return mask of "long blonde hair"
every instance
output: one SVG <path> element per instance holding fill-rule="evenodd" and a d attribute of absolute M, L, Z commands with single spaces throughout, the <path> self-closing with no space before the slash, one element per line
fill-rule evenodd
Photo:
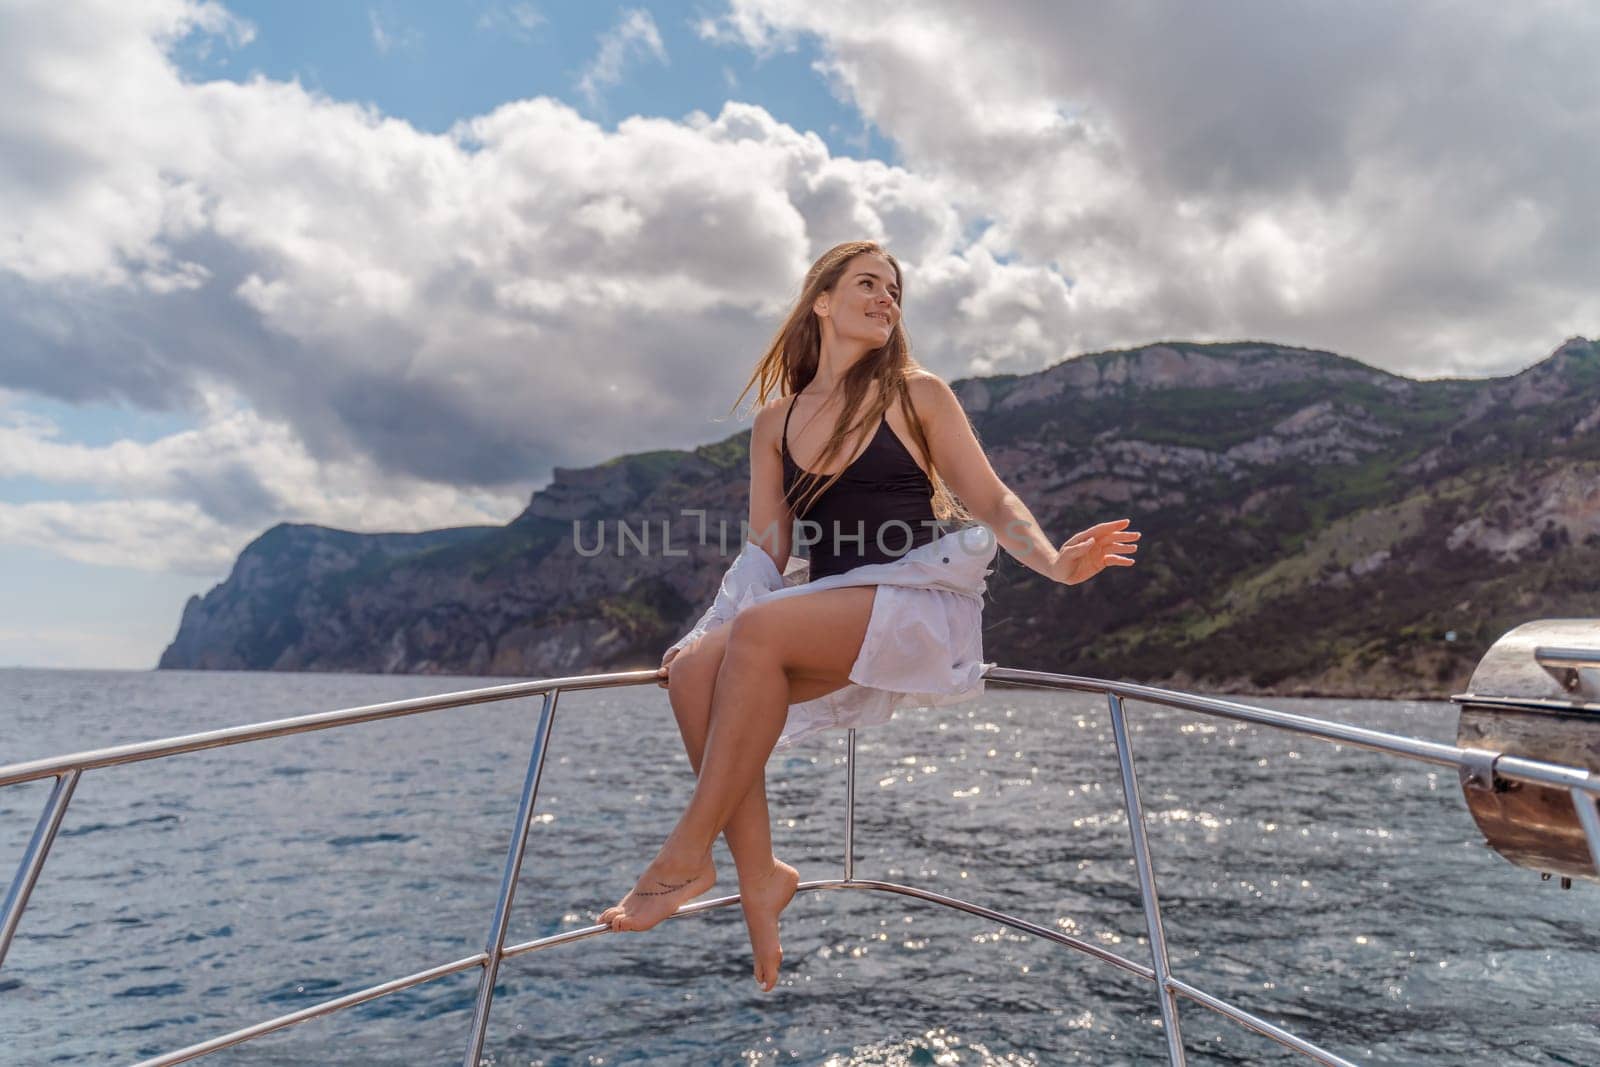
<path fill-rule="evenodd" d="M 841 454 L 848 439 L 884 417 L 891 403 L 900 402 L 933 487 L 931 502 L 936 519 L 958 522 L 972 517 L 937 472 L 924 426 L 909 397 L 909 376 L 922 368 L 911 356 L 909 340 L 902 323 L 897 323 L 885 345 L 869 352 L 848 369 L 843 379 L 843 408 L 816 464 L 824 468 Z M 898 261 L 874 241 L 855 241 L 838 244 L 823 254 L 808 270 L 799 296 L 733 407 L 755 388 L 757 408 L 775 394 L 781 397 L 800 393 L 815 377 L 820 362 L 821 328 L 813 307 L 818 298 L 835 287 L 852 257 L 865 253 L 879 254 L 893 266 L 903 305 L 904 286 Z M 819 496 L 839 480 L 843 469 L 825 478 L 803 468 L 796 489 L 801 501 L 789 500 L 796 515 L 804 515 Z M 878 384 L 876 399 L 868 406 L 866 398 L 871 383 Z"/>

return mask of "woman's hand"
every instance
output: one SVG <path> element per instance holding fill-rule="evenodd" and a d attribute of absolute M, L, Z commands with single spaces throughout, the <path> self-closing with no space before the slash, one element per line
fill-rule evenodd
<path fill-rule="evenodd" d="M 1131 567 L 1135 561 L 1131 556 L 1137 551 L 1140 533 L 1128 529 L 1132 520 L 1120 519 L 1098 524 L 1075 535 L 1062 545 L 1049 569 L 1049 575 L 1056 581 L 1069 585 L 1079 584 L 1092 578 L 1109 566 Z"/>
<path fill-rule="evenodd" d="M 669 664 L 675 659 L 679 652 L 679 648 L 674 647 L 668 650 L 664 656 L 657 673 L 659 687 L 667 690 L 670 676 Z"/>

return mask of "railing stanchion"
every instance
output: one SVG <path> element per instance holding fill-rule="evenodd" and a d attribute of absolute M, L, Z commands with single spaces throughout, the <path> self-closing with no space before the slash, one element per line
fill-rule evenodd
<path fill-rule="evenodd" d="M 1600 812 L 1597 812 L 1597 798 L 1581 789 L 1574 788 L 1570 791 L 1580 823 L 1585 833 L 1591 862 L 1600 874 Z"/>
<path fill-rule="evenodd" d="M 515 892 L 525 851 L 527 836 L 537 797 L 537 793 L 560 689 L 556 687 L 545 694 L 536 731 L 533 740 L 518 811 L 509 846 L 499 894 L 485 946 L 486 958 L 483 965 L 469 1040 L 463 1062 L 465 1067 L 478 1067 L 483 1048 L 488 1020 Z"/>
<path fill-rule="evenodd" d="M 848 731 L 847 738 L 845 828 L 844 879 L 847 883 L 853 880 L 854 863 L 854 821 L 856 766 L 856 732 L 853 728 Z"/>
<path fill-rule="evenodd" d="M 1162 922 L 1129 736 L 1121 697 L 1115 693 L 1107 693 L 1119 762 L 1123 790 L 1143 908 L 1151 949 L 1161 1016 L 1170 1062 L 1174 1067 L 1183 1067 L 1186 1063 Z"/>
<path fill-rule="evenodd" d="M 23 911 L 50 851 L 81 773 L 77 770 L 71 770 L 57 777 L 45 804 L 0 911 L 0 967 L 3 965 Z"/>

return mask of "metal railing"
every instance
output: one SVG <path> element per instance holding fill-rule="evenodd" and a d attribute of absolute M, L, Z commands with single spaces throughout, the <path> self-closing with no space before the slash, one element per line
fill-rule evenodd
<path fill-rule="evenodd" d="M 1449 745 L 1217 699 L 1139 685 L 996 666 L 986 673 L 987 681 L 1022 687 L 1103 694 L 1107 697 L 1151 958 L 1149 966 L 1055 929 L 970 902 L 904 884 L 854 877 L 855 731 L 848 731 L 843 878 L 802 882 L 799 891 L 858 890 L 897 894 L 970 914 L 1081 952 L 1154 984 L 1169 1061 L 1175 1067 L 1186 1064 L 1178 1007 L 1180 996 L 1321 1064 L 1352 1067 L 1352 1062 L 1175 976 L 1171 969 L 1123 702 L 1135 701 L 1279 729 L 1425 763 L 1458 768 L 1479 784 L 1501 779 L 1563 788 L 1572 796 L 1593 859 L 1600 869 L 1600 778 L 1583 769 Z M 598 936 L 609 929 L 598 924 L 512 945 L 504 941 L 560 693 L 567 691 L 650 684 L 658 680 L 655 671 L 634 671 L 541 680 L 358 707 L 0 766 L 0 787 L 50 778 L 55 780 L 0 912 L 0 967 L 83 772 L 282 736 L 473 705 L 542 695 L 543 699 L 496 902 L 483 949 L 463 958 L 356 991 L 140 1062 L 137 1067 L 179 1064 L 312 1019 L 477 967 L 482 969 L 462 1064 L 479 1067 L 499 966 L 506 959 Z M 737 894 L 686 904 L 674 918 L 738 904 Z"/>

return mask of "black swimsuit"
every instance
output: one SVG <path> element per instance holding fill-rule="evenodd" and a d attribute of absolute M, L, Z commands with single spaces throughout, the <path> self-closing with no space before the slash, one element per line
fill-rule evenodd
<path fill-rule="evenodd" d="M 814 500 L 805 513 L 796 517 L 815 526 L 802 526 L 797 542 L 810 545 L 810 580 L 814 580 L 868 564 L 891 562 L 913 549 L 934 540 L 943 532 L 932 510 L 932 483 L 884 418 L 864 450 L 829 489 Z M 787 429 L 794 405 L 792 399 L 784 424 L 781 447 L 786 501 L 793 508 L 827 477 L 817 477 L 797 466 L 787 446 Z"/>

